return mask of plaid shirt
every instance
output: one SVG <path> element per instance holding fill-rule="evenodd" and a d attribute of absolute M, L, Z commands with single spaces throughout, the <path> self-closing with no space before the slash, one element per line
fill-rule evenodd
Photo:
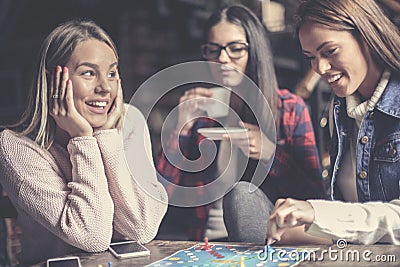
<path fill-rule="evenodd" d="M 278 90 L 280 129 L 278 133 L 274 160 L 267 178 L 260 187 L 274 203 L 278 197 L 291 197 L 299 199 L 322 198 L 326 196 L 322 180 L 320 162 L 313 129 L 308 109 L 302 99 L 286 90 Z M 156 166 L 160 175 L 174 184 L 190 186 L 203 186 L 216 178 L 216 160 L 207 168 L 202 171 L 191 173 L 185 172 L 170 164 L 163 151 L 157 158 Z M 176 133 L 171 135 L 167 148 L 169 155 L 176 155 L 180 148 L 184 156 L 193 160 L 199 156 L 198 145 L 204 137 L 196 132 L 200 128 L 219 126 L 216 122 L 207 118 L 200 118 L 195 123 L 189 136 L 177 136 Z M 191 240 L 202 240 L 207 222 L 210 205 L 204 205 L 191 208 L 182 208 L 191 210 L 187 219 L 187 234 Z M 173 187 L 167 188 L 168 195 L 173 194 Z M 205 194 L 200 189 L 198 195 Z M 217 147 L 220 142 L 216 141 Z"/>

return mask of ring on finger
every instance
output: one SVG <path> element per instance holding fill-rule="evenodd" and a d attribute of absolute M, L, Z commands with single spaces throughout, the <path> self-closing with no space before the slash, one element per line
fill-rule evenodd
<path fill-rule="evenodd" d="M 56 95 L 52 95 L 53 100 L 54 99 L 58 99 L 59 97 L 59 95 L 55 94 Z"/>

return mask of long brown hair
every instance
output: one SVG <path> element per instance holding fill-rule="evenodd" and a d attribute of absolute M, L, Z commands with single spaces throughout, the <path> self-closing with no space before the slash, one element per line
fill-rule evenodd
<path fill-rule="evenodd" d="M 10 126 L 13 130 L 24 136 L 29 136 L 43 148 L 49 148 L 53 142 L 56 126 L 54 119 L 49 115 L 49 106 L 50 82 L 51 76 L 57 65 L 63 66 L 68 62 L 76 46 L 80 43 L 91 39 L 95 39 L 106 43 L 114 52 L 118 59 L 118 56 L 116 47 L 112 40 L 104 30 L 92 21 L 88 20 L 74 20 L 63 23 L 51 32 L 44 41 L 41 47 L 37 68 L 37 72 L 32 85 L 28 102 L 28 106 L 21 120 L 15 124 Z M 118 128 L 122 127 L 122 116 L 120 117 Z"/>
<path fill-rule="evenodd" d="M 249 47 L 249 57 L 245 74 L 260 88 L 262 93 L 265 97 L 275 120 L 276 127 L 279 128 L 278 109 L 278 100 L 277 91 L 278 87 L 273 60 L 272 50 L 269 41 L 266 30 L 260 20 L 251 10 L 244 6 L 236 4 L 225 7 L 218 10 L 212 14 L 205 24 L 204 37 L 203 36 L 204 42 L 208 42 L 208 36 L 211 28 L 222 21 L 226 21 L 239 26 L 244 29 Z M 258 113 L 265 112 L 265 108 L 257 105 L 257 109 Z M 262 105 L 262 101 L 259 101 L 260 105 Z"/>
<path fill-rule="evenodd" d="M 398 29 L 383 12 L 374 0 L 303 0 L 297 10 L 295 23 L 297 36 L 301 26 L 307 22 L 314 22 L 322 24 L 335 30 L 353 31 L 354 36 L 361 39 L 368 47 L 371 53 L 378 63 L 384 65 L 390 69 L 400 71 L 400 34 Z"/>

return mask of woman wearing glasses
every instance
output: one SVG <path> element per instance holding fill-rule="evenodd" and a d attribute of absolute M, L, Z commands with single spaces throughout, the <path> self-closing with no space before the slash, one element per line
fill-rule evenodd
<path fill-rule="evenodd" d="M 226 138 L 217 142 L 217 155 L 210 166 L 201 171 L 188 172 L 168 161 L 166 153 L 181 153 L 191 160 L 199 157 L 199 145 L 205 138 L 196 131 L 200 128 L 221 126 L 216 121 L 205 116 L 199 118 L 199 106 L 191 101 L 197 99 L 201 101 L 213 95 L 209 89 L 198 87 L 187 90 L 180 99 L 178 122 L 168 144 L 158 159 L 157 166 L 159 173 L 173 184 L 199 187 L 209 183 L 219 177 L 228 175 L 237 180 L 241 180 L 224 200 L 224 210 L 221 198 L 211 203 L 186 210 L 191 215 L 184 217 L 188 240 L 200 240 L 207 236 L 211 240 L 224 240 L 228 238 L 233 241 L 248 241 L 264 243 L 265 239 L 265 231 L 269 212 L 278 197 L 289 196 L 304 199 L 324 196 L 324 191 L 321 175 L 320 164 L 310 117 L 303 100 L 286 90 L 278 90 L 270 48 L 264 27 L 256 16 L 246 7 L 239 5 L 233 5 L 213 13 L 206 24 L 204 43 L 201 48 L 203 57 L 208 61 L 214 63 L 211 72 L 218 84 L 228 87 L 240 94 L 231 94 L 230 103 L 231 113 L 235 113 L 239 119 L 233 125 L 247 128 L 247 137 L 238 140 Z M 243 181 L 250 181 L 255 174 L 256 168 L 258 173 L 267 178 L 262 184 L 261 189 L 252 194 L 248 193 L 249 183 Z M 258 99 L 266 99 L 271 112 L 258 112 Z M 243 86 L 244 78 L 242 72 L 258 86 L 261 96 L 257 90 Z M 239 95 L 254 95 L 255 102 L 246 102 Z M 230 114 L 225 118 L 218 118 L 219 123 L 229 126 Z M 276 143 L 267 132 L 276 126 Z M 240 175 L 236 168 L 242 161 L 247 163 Z M 227 165 L 227 159 L 238 164 Z M 198 194 L 208 194 L 203 190 L 199 190 Z M 230 150 L 230 146 L 237 147 Z"/>

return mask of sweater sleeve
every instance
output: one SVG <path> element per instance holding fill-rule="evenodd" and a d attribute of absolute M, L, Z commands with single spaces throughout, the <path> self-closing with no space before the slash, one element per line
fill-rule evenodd
<path fill-rule="evenodd" d="M 365 244 L 371 244 L 379 242 L 390 243 L 400 245 L 400 200 L 396 199 L 388 203 L 378 202 L 354 203 L 348 203 L 337 201 L 313 200 L 309 200 L 315 211 L 315 217 L 314 221 L 307 230 L 308 233 L 316 236 L 335 239 L 344 239 L 349 242 Z"/>
<path fill-rule="evenodd" d="M 18 137 L 6 130 L 0 134 L 0 166 L 2 174 L 1 181 L 10 198 L 19 210 L 31 215 L 33 219 L 55 235 L 71 245 L 89 252 L 99 252 L 107 249 L 111 239 L 112 233 L 113 204 L 108 189 L 107 181 L 99 149 L 94 137 L 80 137 L 70 140 L 68 147 L 69 157 L 72 164 L 72 178 L 70 173 L 64 174 L 58 167 L 55 158 L 32 141 L 22 137 Z M 58 160 L 68 160 L 66 157 Z"/>
<path fill-rule="evenodd" d="M 132 106 L 127 107 L 127 114 L 124 124 L 123 135 L 114 129 L 97 132 L 94 135 L 98 142 L 104 163 L 106 174 L 108 178 L 110 194 L 114 201 L 114 224 L 115 230 L 124 236 L 142 243 L 146 243 L 152 240 L 155 236 L 162 219 L 166 212 L 168 200 L 164 187 L 157 181 L 155 169 L 152 156 L 150 138 L 146 122 L 141 112 Z"/>

